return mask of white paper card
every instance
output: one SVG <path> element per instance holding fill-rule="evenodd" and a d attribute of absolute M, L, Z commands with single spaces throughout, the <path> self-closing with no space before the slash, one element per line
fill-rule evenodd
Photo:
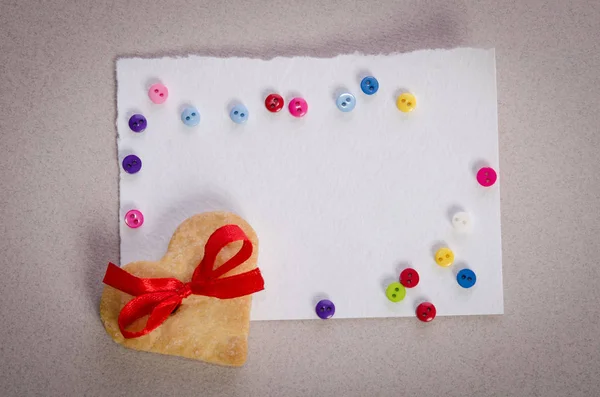
<path fill-rule="evenodd" d="M 199 57 L 150 59 L 121 59 L 117 61 L 119 167 L 124 156 L 134 153 L 143 160 L 142 171 L 132 175 L 120 172 L 120 223 L 122 264 L 137 260 L 158 260 L 164 253 L 175 228 L 187 217 L 209 210 L 226 210 L 238 213 L 254 227 L 260 239 L 259 265 L 265 280 L 265 290 L 253 296 L 252 320 L 315 319 L 315 303 L 325 296 L 336 304 L 335 318 L 391 317 L 414 316 L 416 304 L 426 300 L 436 304 L 438 316 L 503 313 L 499 183 L 483 189 L 474 178 L 477 168 L 487 164 L 498 170 L 498 141 L 494 50 L 459 49 L 420 51 L 386 56 L 345 55 L 329 59 L 303 58 L 276 58 L 271 60 Z M 394 304 L 385 297 L 385 289 L 408 265 L 420 272 L 420 285 L 408 290 L 404 301 Z M 460 234 L 452 227 L 452 213 L 466 210 L 474 221 L 471 234 Z M 166 103 L 156 106 L 148 99 L 147 88 L 158 80 L 170 89 Z M 451 267 L 443 268 L 434 263 L 433 251 L 443 244 L 454 250 L 456 261 Z M 287 110 L 287 101 L 296 95 L 307 99 L 309 110 L 304 118 L 293 118 Z M 411 113 L 401 113 L 395 106 L 396 97 L 405 90 L 415 94 L 418 107 Z M 346 89 L 357 97 L 356 109 L 344 114 L 335 105 L 336 95 Z M 190 104 L 200 109 L 201 123 L 190 129 L 180 121 L 181 109 Z M 477 272 L 477 284 L 469 290 L 459 287 L 455 274 L 465 266 Z M 146 223 L 138 229 L 129 229 L 122 220 L 126 211 L 135 207 L 143 212 Z M 280 113 L 269 113 L 264 106 L 265 97 L 274 91 L 286 99 L 286 107 Z M 249 109 L 248 122 L 242 125 L 234 124 L 229 117 L 229 109 L 239 101 Z M 373 97 L 362 93 L 359 80 L 368 74 L 379 79 L 380 89 Z M 135 113 L 145 114 L 149 127 L 141 134 L 129 130 L 128 118 Z"/>

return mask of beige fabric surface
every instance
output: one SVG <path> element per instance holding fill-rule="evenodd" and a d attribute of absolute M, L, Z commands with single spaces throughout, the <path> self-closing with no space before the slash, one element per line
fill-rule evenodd
<path fill-rule="evenodd" d="M 600 4 L 597 0 L 449 1 L 235 1 L 169 0 L 160 2 L 128 1 L 0 1 L 0 270 L 0 364 L 0 389 L 3 396 L 434 396 L 596 396 L 600 394 L 600 268 L 598 261 L 600 226 Z M 191 360 L 123 349 L 105 333 L 97 310 L 107 261 L 118 261 L 118 170 L 115 133 L 115 59 L 120 56 L 204 55 L 269 57 L 303 55 L 325 57 L 347 52 L 384 53 L 434 47 L 495 47 L 497 56 L 505 301 L 505 316 L 440 318 L 428 325 L 409 319 L 270 322 L 250 323 L 248 362 L 240 369 L 224 368 Z"/>

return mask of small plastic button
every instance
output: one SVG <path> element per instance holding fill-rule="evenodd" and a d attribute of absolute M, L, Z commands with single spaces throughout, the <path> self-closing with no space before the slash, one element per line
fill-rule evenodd
<path fill-rule="evenodd" d="M 267 110 L 274 113 L 278 112 L 282 109 L 284 105 L 284 101 L 283 97 L 277 94 L 269 94 L 265 100 L 265 106 Z"/>
<path fill-rule="evenodd" d="M 472 222 L 469 213 L 465 212 L 458 212 L 453 215 L 452 220 L 452 224 L 455 230 L 460 233 L 469 233 L 472 229 Z"/>
<path fill-rule="evenodd" d="M 126 213 L 125 218 L 125 222 L 127 226 L 134 229 L 139 227 L 143 225 L 144 219 L 143 214 L 138 210 L 131 210 Z"/>
<path fill-rule="evenodd" d="M 406 113 L 414 110 L 416 106 L 416 100 L 415 96 L 409 93 L 402 93 L 397 99 L 396 105 L 399 110 Z"/>
<path fill-rule="evenodd" d="M 200 120 L 200 114 L 196 108 L 194 107 L 189 107 L 184 109 L 181 115 L 181 119 L 184 124 L 191 127 L 196 126 L 199 124 Z"/>
<path fill-rule="evenodd" d="M 135 114 L 129 118 L 129 126 L 131 130 L 137 133 L 143 132 L 146 129 L 147 125 L 147 121 L 145 117 L 143 115 L 139 114 Z"/>
<path fill-rule="evenodd" d="M 298 97 L 294 97 L 289 103 L 288 108 L 291 115 L 298 118 L 302 117 L 306 114 L 308 110 L 308 106 L 306 101 L 302 98 Z"/>
<path fill-rule="evenodd" d="M 406 268 L 401 272 L 400 277 L 400 282 L 404 287 L 408 288 L 412 288 L 417 286 L 419 282 L 420 278 L 418 273 L 415 269 L 411 268 Z"/>
<path fill-rule="evenodd" d="M 386 291 L 386 295 L 389 300 L 393 302 L 398 302 L 403 300 L 406 294 L 406 290 L 404 286 L 398 282 L 393 282 L 387 287 Z"/>
<path fill-rule="evenodd" d="M 138 156 L 134 155 L 128 155 L 123 159 L 122 164 L 124 171 L 130 174 L 134 174 L 140 171 L 142 164 L 141 160 Z"/>
<path fill-rule="evenodd" d="M 363 78 L 360 85 L 361 85 L 361 90 L 367 95 L 371 95 L 375 94 L 378 90 L 379 89 L 379 85 L 378 81 L 375 77 L 371 76 L 366 76 L 368 77 Z"/>
<path fill-rule="evenodd" d="M 424 322 L 429 322 L 433 320 L 436 316 L 436 309 L 434 305 L 432 303 L 428 302 L 424 302 L 419 305 L 416 310 L 416 315 L 418 319 Z"/>
<path fill-rule="evenodd" d="M 156 104 L 162 104 L 167 100 L 168 96 L 168 91 L 167 87 L 160 83 L 156 83 L 151 86 L 148 92 L 148 95 L 151 101 Z"/>
<path fill-rule="evenodd" d="M 340 111 L 345 112 L 350 112 L 355 108 L 356 104 L 356 101 L 355 96 L 349 93 L 341 93 L 336 100 L 336 105 Z"/>
<path fill-rule="evenodd" d="M 497 174 L 495 170 L 493 168 L 489 167 L 482 167 L 477 173 L 477 180 L 480 185 L 485 187 L 489 187 L 495 184 L 495 183 L 497 179 Z"/>
<path fill-rule="evenodd" d="M 317 315 L 322 319 L 328 319 L 332 317 L 335 313 L 335 306 L 332 301 L 328 300 L 322 300 L 317 303 L 315 310 Z"/>
<path fill-rule="evenodd" d="M 247 108 L 243 105 L 237 105 L 232 108 L 232 109 L 230 113 L 230 117 L 233 122 L 237 124 L 241 124 L 245 123 L 248 119 L 249 113 Z"/>
<path fill-rule="evenodd" d="M 476 276 L 474 272 L 472 270 L 468 269 L 463 269 L 458 272 L 457 277 L 457 281 L 460 286 L 464 288 L 470 288 L 474 286 L 476 282 Z"/>
<path fill-rule="evenodd" d="M 435 256 L 435 260 L 438 265 L 444 267 L 446 267 L 451 266 L 454 260 L 454 255 L 452 251 L 448 248 L 444 247 L 445 248 L 441 248 L 436 252 Z"/>

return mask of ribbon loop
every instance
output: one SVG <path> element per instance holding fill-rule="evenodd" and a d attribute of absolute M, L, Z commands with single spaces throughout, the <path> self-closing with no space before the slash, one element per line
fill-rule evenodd
<path fill-rule="evenodd" d="M 253 250 L 252 243 L 240 227 L 236 225 L 225 225 L 214 232 L 209 238 L 205 246 L 204 257 L 193 273 L 192 281 L 184 283 L 174 278 L 139 278 L 109 262 L 103 282 L 108 285 L 136 297 L 122 308 L 118 318 L 119 329 L 125 338 L 136 338 L 147 334 L 161 325 L 180 304 L 191 294 L 201 295 L 223 299 L 229 299 L 248 295 L 264 289 L 264 281 L 258 268 L 237 275 L 220 278 L 225 274 L 242 264 L 251 257 Z M 235 255 L 218 268 L 214 269 L 216 259 L 221 250 L 231 243 L 243 240 L 243 245 Z M 129 331 L 125 329 L 144 316 L 149 316 L 144 328 L 139 331 Z"/>

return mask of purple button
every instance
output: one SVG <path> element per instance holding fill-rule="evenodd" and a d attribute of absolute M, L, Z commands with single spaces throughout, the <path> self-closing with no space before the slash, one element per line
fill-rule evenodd
<path fill-rule="evenodd" d="M 127 155 L 123 160 L 122 165 L 125 172 L 132 174 L 139 172 L 142 166 L 142 164 L 141 160 L 138 156 L 134 155 Z"/>
<path fill-rule="evenodd" d="M 129 120 L 129 126 L 132 131 L 139 133 L 144 131 L 147 126 L 147 121 L 145 117 L 143 115 L 139 114 L 134 114 Z"/>
<path fill-rule="evenodd" d="M 315 311 L 316 309 L 316 314 L 322 319 L 328 319 L 332 317 L 334 315 L 335 311 L 335 305 L 329 300 L 320 300 L 316 306 Z"/>

